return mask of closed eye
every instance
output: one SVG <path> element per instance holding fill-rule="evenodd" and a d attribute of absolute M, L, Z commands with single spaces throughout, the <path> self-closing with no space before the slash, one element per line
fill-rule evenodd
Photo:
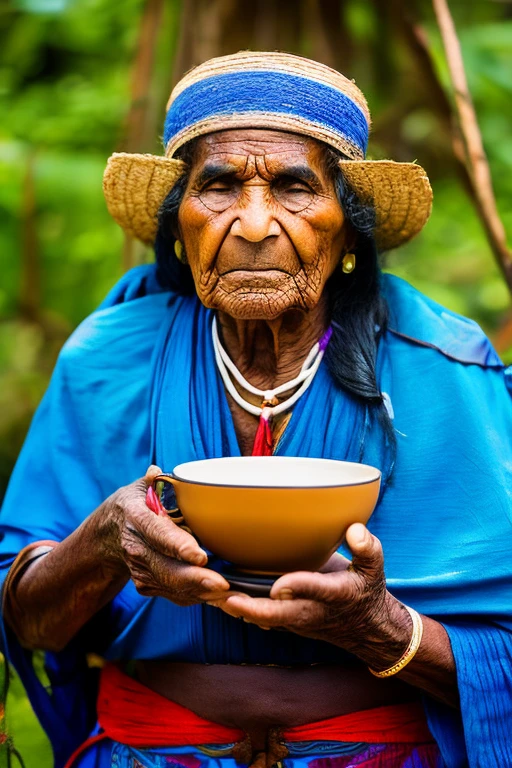
<path fill-rule="evenodd" d="M 274 181 L 273 186 L 277 188 L 278 187 L 284 189 L 288 191 L 300 191 L 305 192 L 314 193 L 314 191 L 310 185 L 306 182 L 301 179 L 294 178 L 289 176 L 280 176 Z"/>
<path fill-rule="evenodd" d="M 205 183 L 200 192 L 199 197 L 204 205 L 212 211 L 221 212 L 225 210 L 233 204 L 239 195 L 240 185 L 230 178 L 223 180 L 218 178 Z"/>
<path fill-rule="evenodd" d="M 310 188 L 304 185 L 300 185 L 302 186 L 287 186 L 286 188 L 288 192 L 296 193 L 299 192 L 311 192 Z"/>
<path fill-rule="evenodd" d="M 281 176 L 273 185 L 273 193 L 276 200 L 285 208 L 291 212 L 299 212 L 306 209 L 313 201 L 315 193 L 307 183 L 292 177 L 286 176 Z"/>

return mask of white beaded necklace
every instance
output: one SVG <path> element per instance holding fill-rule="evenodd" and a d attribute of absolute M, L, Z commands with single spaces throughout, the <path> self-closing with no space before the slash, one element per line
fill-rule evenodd
<path fill-rule="evenodd" d="M 228 392 L 239 406 L 249 413 L 260 417 L 260 423 L 256 437 L 254 450 L 261 455 L 262 432 L 266 433 L 264 441 L 269 445 L 264 446 L 264 455 L 271 453 L 271 436 L 269 421 L 274 417 L 289 410 L 299 399 L 309 387 L 318 369 L 333 331 L 330 327 L 316 344 L 312 348 L 303 364 L 299 373 L 293 380 L 286 382 L 271 390 L 262 390 L 254 386 L 244 378 L 223 347 L 219 338 L 216 319 L 214 316 L 212 326 L 212 336 L 215 358 L 223 382 Z M 263 398 L 261 407 L 248 402 L 239 392 L 233 383 L 230 374 L 245 391 Z M 296 390 L 291 396 L 280 403 L 271 405 L 274 399 L 292 389 Z"/>

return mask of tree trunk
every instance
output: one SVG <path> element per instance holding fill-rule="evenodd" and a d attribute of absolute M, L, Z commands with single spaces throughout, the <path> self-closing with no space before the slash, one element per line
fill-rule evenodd
<path fill-rule="evenodd" d="M 352 48 L 342 12 L 345 4 L 342 0 L 254 0 L 248 4 L 234 0 L 184 0 L 178 49 L 174 73 L 175 82 L 190 68 L 214 56 L 230 54 L 240 50 L 279 50 L 310 56 L 328 65 L 343 71 L 351 62 Z"/>
<path fill-rule="evenodd" d="M 164 0 L 147 0 L 143 12 L 140 30 L 132 72 L 131 95 L 131 104 L 126 120 L 124 136 L 120 149 L 127 152 L 142 152 L 151 148 L 156 132 L 156 111 L 151 89 L 155 55 L 164 7 Z M 123 253 L 123 269 L 126 271 L 141 261 L 144 250 L 142 246 L 130 236 L 125 234 Z"/>

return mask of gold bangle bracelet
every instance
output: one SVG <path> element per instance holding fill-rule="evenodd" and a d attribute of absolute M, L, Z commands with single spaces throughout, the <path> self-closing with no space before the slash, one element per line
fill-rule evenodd
<path fill-rule="evenodd" d="M 371 674 L 379 678 L 386 678 L 395 675 L 407 666 L 416 654 L 420 646 L 423 634 L 423 622 L 420 614 L 408 606 L 404 605 L 404 607 L 408 612 L 412 620 L 412 634 L 410 642 L 406 650 L 400 659 L 394 665 L 383 671 L 377 671 L 369 667 Z"/>

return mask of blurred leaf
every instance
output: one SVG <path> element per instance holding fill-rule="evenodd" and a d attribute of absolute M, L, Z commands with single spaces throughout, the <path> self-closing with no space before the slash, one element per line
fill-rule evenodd
<path fill-rule="evenodd" d="M 123 234 L 107 213 L 101 190 L 102 176 L 107 157 L 122 145 L 130 99 L 133 62 L 145 0 L 9 0 L 0 7 L 0 260 L 0 486 L 4 488 L 34 411 L 46 387 L 59 350 L 67 335 L 101 300 L 121 274 Z M 432 180 L 435 201 L 432 216 L 421 235 L 402 248 L 385 256 L 385 266 L 452 310 L 475 318 L 491 336 L 509 311 L 510 299 L 472 204 L 461 185 L 447 127 L 397 28 L 385 23 L 391 4 L 380 3 L 381 16 L 371 0 L 344 0 L 342 17 L 350 52 L 345 51 L 348 77 L 356 77 L 369 102 L 374 127 L 371 156 L 421 162 Z M 467 73 L 489 160 L 500 213 L 508 233 L 512 236 L 512 137 L 510 111 L 512 59 L 512 22 L 509 3 L 449 0 L 460 35 Z M 161 152 L 160 135 L 165 103 L 171 85 L 181 1 L 167 2 L 156 58 L 156 72 L 148 103 L 159 105 L 152 151 Z M 7 713 L 17 745 L 27 754 L 27 768 L 48 768 L 52 764 L 49 747 L 15 678 Z M 36 201 L 30 224 L 34 231 L 40 302 L 36 318 L 26 318 L 20 305 L 21 277 L 27 263 L 27 223 L 25 177 L 32 162 Z M 440 80 L 448 87 L 446 65 L 430 2 L 419 2 Z M 313 26 L 304 28 L 296 52 L 312 47 Z M 251 48 L 251 28 L 243 23 Z M 512 347 L 503 357 L 512 364 Z M 240 13 L 248 12 L 245 4 L 239 3 Z"/>

